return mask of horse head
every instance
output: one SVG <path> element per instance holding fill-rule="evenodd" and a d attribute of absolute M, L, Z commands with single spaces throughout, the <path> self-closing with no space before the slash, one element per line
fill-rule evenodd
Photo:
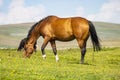
<path fill-rule="evenodd" d="M 25 44 L 24 49 L 24 54 L 23 52 L 24 56 L 25 57 L 26 57 L 30 58 L 31 54 L 35 51 L 34 46 L 31 44 Z"/>
<path fill-rule="evenodd" d="M 26 57 L 30 57 L 31 54 L 35 51 L 36 53 L 36 47 L 37 49 L 36 45 L 37 43 L 36 41 L 34 45 L 30 44 L 27 44 L 27 38 L 23 38 L 25 39 L 22 39 L 17 50 L 17 51 L 21 51 L 23 48 L 24 52 L 24 56 Z"/>

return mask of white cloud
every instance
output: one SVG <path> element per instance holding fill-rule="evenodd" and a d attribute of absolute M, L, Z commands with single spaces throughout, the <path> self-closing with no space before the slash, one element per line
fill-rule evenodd
<path fill-rule="evenodd" d="M 109 2 L 102 5 L 101 9 L 100 9 L 99 13 L 95 14 L 91 14 L 87 16 L 90 20 L 99 21 L 111 22 L 116 23 L 120 23 L 120 0 L 109 0 Z"/>
<path fill-rule="evenodd" d="M 25 6 L 25 4 L 24 0 L 12 0 L 12 2 L 10 4 L 9 8 L 8 13 L 4 14 L 6 13 L 0 13 L 0 24 L 5 24 L 18 23 L 27 22 L 36 21 L 41 20 L 39 19 L 45 15 L 45 10 L 44 6 L 40 4 L 35 6 Z"/>

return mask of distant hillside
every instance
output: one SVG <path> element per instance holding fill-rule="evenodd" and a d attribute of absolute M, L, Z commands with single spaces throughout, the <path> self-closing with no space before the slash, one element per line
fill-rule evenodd
<path fill-rule="evenodd" d="M 19 24 L 14 24 L 4 25 L 0 25 L 0 48 L 16 48 L 19 44 L 20 40 L 25 37 L 26 37 L 28 31 L 34 23 L 23 23 Z M 94 22 L 95 27 L 97 31 L 99 38 L 100 36 L 102 46 L 112 47 L 114 46 L 118 47 L 119 46 L 120 48 L 120 24 L 107 23 L 103 22 Z M 74 41 L 68 42 L 57 42 L 57 46 L 60 48 L 64 48 L 77 47 L 77 43 L 74 39 Z M 42 39 L 41 37 L 38 41 L 39 46 L 39 48 L 42 43 Z M 92 45 L 90 39 L 88 42 L 88 47 L 91 47 Z M 49 49 L 49 46 L 48 47 Z"/>

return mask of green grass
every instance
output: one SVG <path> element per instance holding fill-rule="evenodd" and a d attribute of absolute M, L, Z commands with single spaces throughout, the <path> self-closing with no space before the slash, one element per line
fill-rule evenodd
<path fill-rule="evenodd" d="M 58 50 L 58 53 L 60 60 L 59 62 L 56 62 L 53 54 L 51 50 L 46 50 L 47 57 L 46 60 L 43 60 L 41 56 L 41 52 L 39 51 L 37 51 L 36 55 L 35 53 L 32 55 L 30 59 L 24 58 L 22 56 L 21 52 L 17 52 L 17 51 L 13 49 L 6 49 L 0 50 L 0 76 L 1 80 L 119 80 L 120 78 L 120 48 L 104 48 L 102 51 L 98 52 L 94 52 L 94 61 L 93 58 L 93 53 L 92 49 L 87 49 L 87 52 L 85 58 L 85 64 L 79 64 L 80 56 L 79 49 L 74 49 Z"/>

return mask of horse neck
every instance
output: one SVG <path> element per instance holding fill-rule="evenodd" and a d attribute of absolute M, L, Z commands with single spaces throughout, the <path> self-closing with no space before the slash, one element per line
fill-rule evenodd
<path fill-rule="evenodd" d="M 39 37 L 40 35 L 40 30 L 39 32 L 40 28 L 40 27 L 39 23 L 35 23 L 37 24 L 33 25 L 32 29 L 29 31 L 27 38 L 28 38 L 27 42 L 28 46 L 29 44 L 32 45 L 30 44 L 34 45 Z"/>
<path fill-rule="evenodd" d="M 40 36 L 39 33 L 34 33 L 36 34 L 35 36 L 33 32 L 29 37 L 27 42 L 28 46 L 30 43 L 30 45 L 34 45 L 37 40 L 39 37 Z"/>

